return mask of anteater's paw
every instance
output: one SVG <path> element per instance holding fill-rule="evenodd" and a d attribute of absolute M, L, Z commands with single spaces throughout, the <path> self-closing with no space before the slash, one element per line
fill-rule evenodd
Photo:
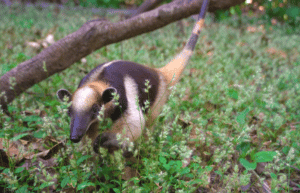
<path fill-rule="evenodd" d="M 113 153 L 112 152 L 121 148 L 121 146 L 118 141 L 116 137 L 116 134 L 112 133 L 103 133 L 99 135 L 98 135 L 93 144 L 93 148 L 95 153 L 99 153 L 99 147 L 102 147 L 108 149 L 109 153 Z"/>

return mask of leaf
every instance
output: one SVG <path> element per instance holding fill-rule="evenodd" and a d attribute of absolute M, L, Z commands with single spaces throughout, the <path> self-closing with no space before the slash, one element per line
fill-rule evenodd
<path fill-rule="evenodd" d="M 33 122 L 38 121 L 41 119 L 39 116 L 35 115 L 30 115 L 32 116 L 25 116 L 23 119 L 23 121 L 29 122 Z"/>
<path fill-rule="evenodd" d="M 260 107 L 265 108 L 266 104 L 266 102 L 259 99 L 257 99 L 255 100 L 256 106 L 257 104 L 259 108 Z"/>
<path fill-rule="evenodd" d="M 263 151 L 256 153 L 254 156 L 254 161 L 258 163 L 261 162 L 269 162 L 273 160 L 274 158 L 275 155 L 276 157 L 276 152 L 270 151 Z"/>
<path fill-rule="evenodd" d="M 14 173 L 19 173 L 23 171 L 24 169 L 24 167 L 20 167 L 16 169 Z"/>
<path fill-rule="evenodd" d="M 63 188 L 69 183 L 70 179 L 68 176 L 64 178 L 61 182 L 61 187 Z"/>
<path fill-rule="evenodd" d="M 256 169 L 257 163 L 256 162 L 252 163 L 248 162 L 246 159 L 242 158 L 239 160 L 242 165 L 244 166 L 246 170 L 252 170 Z"/>
<path fill-rule="evenodd" d="M 277 179 L 277 175 L 273 173 L 270 173 L 271 178 L 275 180 Z"/>
<path fill-rule="evenodd" d="M 282 149 L 282 152 L 286 155 L 287 155 L 290 149 L 290 147 L 286 146 L 285 145 Z"/>
<path fill-rule="evenodd" d="M 186 174 L 190 172 L 190 169 L 187 167 L 186 167 L 182 169 L 180 173 L 180 175 L 182 175 Z"/>
<path fill-rule="evenodd" d="M 73 177 L 71 178 L 71 182 L 69 183 L 71 183 L 73 187 L 77 185 L 77 177 L 75 176 Z M 75 175 L 75 172 L 73 172 L 74 174 Z"/>
<path fill-rule="evenodd" d="M 168 164 L 163 164 L 163 166 L 166 170 L 170 170 L 170 165 Z"/>
<path fill-rule="evenodd" d="M 237 117 L 237 122 L 242 125 L 245 124 L 245 120 L 246 116 L 250 110 L 248 109 L 250 108 L 246 108 L 245 110 L 240 113 L 239 114 Z"/>
<path fill-rule="evenodd" d="M 170 168 L 171 161 L 169 164 L 166 164 L 167 162 L 166 158 L 161 156 L 159 158 L 160 163 L 162 163 L 163 167 L 167 170 L 171 169 Z"/>
<path fill-rule="evenodd" d="M 166 159 L 164 157 L 160 156 L 159 159 L 159 160 L 162 164 L 166 164 Z"/>
<path fill-rule="evenodd" d="M 113 188 L 113 189 L 115 193 L 120 193 L 120 190 L 117 188 Z"/>
<path fill-rule="evenodd" d="M 16 189 L 16 193 L 21 193 L 28 192 L 28 185 L 25 185 L 20 188 L 19 187 L 17 191 Z"/>
<path fill-rule="evenodd" d="M 241 156 L 246 156 L 247 152 L 249 151 L 251 146 L 249 142 L 241 142 L 241 143 L 237 145 L 236 150 L 240 151 L 241 152 Z"/>
<path fill-rule="evenodd" d="M 93 156 L 91 155 L 86 155 L 81 157 L 77 160 L 76 164 L 77 162 L 77 165 L 79 165 L 84 161 Z"/>
<path fill-rule="evenodd" d="M 23 138 L 23 137 L 28 135 L 28 133 L 23 133 L 25 134 L 21 134 L 12 138 L 11 140 L 13 141 L 17 141 L 19 139 Z"/>
<path fill-rule="evenodd" d="M 35 136 L 33 137 L 39 138 L 43 138 L 47 135 L 46 134 L 44 131 L 40 130 L 36 132 L 35 131 L 33 135 Z"/>
<path fill-rule="evenodd" d="M 188 173 L 185 175 L 187 178 L 194 179 L 195 178 L 194 174 L 190 173 Z"/>
<path fill-rule="evenodd" d="M 235 10 L 237 14 L 237 15 L 241 16 L 242 15 L 242 11 L 240 6 L 238 5 L 235 6 Z"/>
<path fill-rule="evenodd" d="M 288 8 L 286 11 L 287 15 L 295 19 L 296 17 L 300 16 L 300 8 L 296 7 L 290 7 L 292 8 Z"/>
<path fill-rule="evenodd" d="M 38 186 L 36 190 L 41 190 L 54 184 L 54 182 L 52 181 L 48 182 L 43 182 L 39 187 Z"/>
<path fill-rule="evenodd" d="M 232 15 L 236 15 L 234 14 L 236 13 L 234 7 L 230 7 L 230 10 L 229 10 Z"/>
<path fill-rule="evenodd" d="M 215 173 L 221 175 L 219 176 L 223 176 L 223 173 L 221 171 L 217 170 L 216 169 Z"/>
<path fill-rule="evenodd" d="M 211 166 L 207 166 L 204 168 L 208 171 L 212 171 L 213 167 Z"/>
<path fill-rule="evenodd" d="M 203 182 L 201 179 L 194 179 L 196 180 L 192 180 L 187 183 L 190 185 L 199 184 Z"/>
<path fill-rule="evenodd" d="M 174 165 L 176 169 L 176 170 L 180 170 L 180 169 L 182 166 L 182 161 L 177 160 L 174 164 Z"/>
<path fill-rule="evenodd" d="M 91 182 L 84 182 L 82 183 L 77 186 L 77 190 L 80 190 L 90 186 L 95 186 L 95 184 Z"/>
<path fill-rule="evenodd" d="M 234 89 L 228 89 L 228 93 L 227 93 L 229 97 L 234 98 L 232 99 L 238 100 L 238 92 Z"/>

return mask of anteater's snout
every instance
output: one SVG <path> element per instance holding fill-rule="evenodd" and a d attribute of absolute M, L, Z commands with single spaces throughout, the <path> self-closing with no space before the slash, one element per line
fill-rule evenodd
<path fill-rule="evenodd" d="M 86 128 L 88 127 L 89 123 L 90 122 L 86 120 L 90 120 L 87 117 L 75 115 L 72 119 L 71 121 L 70 134 L 70 140 L 75 143 L 76 143 L 80 142 L 83 137 L 84 136 L 86 132 Z"/>

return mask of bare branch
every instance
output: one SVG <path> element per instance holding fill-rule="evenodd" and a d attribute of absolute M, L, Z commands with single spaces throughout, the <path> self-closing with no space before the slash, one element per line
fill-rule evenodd
<path fill-rule="evenodd" d="M 141 13 L 145 12 L 146 11 L 152 10 L 153 9 L 157 6 L 162 2 L 165 0 L 147 0 L 143 2 L 142 5 L 139 6 L 134 12 L 131 16 L 132 17 L 133 17 L 140 14 Z"/>

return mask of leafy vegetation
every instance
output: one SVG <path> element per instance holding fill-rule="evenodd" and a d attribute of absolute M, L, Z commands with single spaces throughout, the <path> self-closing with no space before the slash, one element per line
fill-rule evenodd
<path fill-rule="evenodd" d="M 79 0 L 79 5 L 83 7 L 96 7 L 113 8 L 118 8 L 122 6 L 137 6 L 139 5 L 144 1 L 140 0 Z M 73 3 L 68 3 L 71 4 Z"/>
<path fill-rule="evenodd" d="M 300 6 L 299 8 L 300 2 L 296 0 L 283 0 L 267 1 L 265 0 L 264 3 L 266 10 L 267 15 L 271 18 L 275 17 L 281 21 L 285 21 L 291 25 L 299 25 L 300 23 Z"/>
<path fill-rule="evenodd" d="M 255 12 L 263 12 L 264 14 L 265 19 L 269 21 L 270 22 L 274 22 L 278 20 L 280 22 L 284 22 L 292 26 L 296 26 L 300 24 L 300 1 L 296 0 L 271 0 L 273 1 L 267 0 L 250 0 L 248 1 L 252 3 L 247 5 L 243 4 L 232 7 L 228 10 L 220 10 L 216 11 L 215 16 L 216 20 L 220 21 L 226 19 L 230 18 L 230 16 L 236 16 L 241 17 L 242 13 L 246 13 L 249 15 L 256 15 Z"/>
<path fill-rule="evenodd" d="M 194 22 L 191 18 L 184 20 L 185 35 L 180 31 L 176 23 L 147 34 L 105 47 L 86 57 L 86 61 L 78 62 L 68 69 L 47 79 L 29 89 L 10 104 L 9 111 L 13 114 L 13 119 L 0 112 L 1 161 L 0 174 L 0 185 L 3 190 L 19 192 L 65 191 L 133 192 L 192 192 L 196 190 L 218 192 L 222 190 L 229 192 L 249 191 L 253 190 L 262 191 L 261 187 L 269 186 L 273 191 L 291 192 L 296 188 L 300 189 L 300 131 L 300 112 L 299 108 L 300 100 L 300 42 L 297 34 L 287 33 L 288 25 L 271 25 L 268 21 L 250 17 L 242 16 L 240 20 L 232 18 L 214 24 L 211 18 L 207 17 L 207 25 L 202 32 L 193 57 L 181 80 L 174 89 L 158 120 L 154 132 L 146 131 L 149 135 L 148 140 L 142 138 L 132 147 L 133 159 L 125 159 L 120 151 L 112 155 L 101 149 L 101 157 L 93 153 L 90 142 L 74 144 L 69 141 L 69 119 L 67 115 L 67 103 L 58 103 L 55 94 L 58 89 L 63 88 L 74 91 L 83 76 L 100 63 L 118 59 L 129 60 L 155 67 L 161 67 L 169 61 L 181 50 L 189 35 Z M 23 61 L 31 58 L 41 50 L 28 46 L 27 42 L 37 42 L 51 33 L 58 40 L 75 31 L 85 22 L 95 17 L 92 13 L 83 11 L 79 13 L 66 9 L 56 16 L 51 9 L 43 10 L 13 6 L 9 8 L 2 8 L 0 28 L 0 62 L 0 76 Z M 109 16 L 109 20 L 117 20 L 118 16 Z"/>
<path fill-rule="evenodd" d="M 124 3 L 124 0 L 80 0 L 79 3 L 80 1 L 80 6 L 85 7 L 113 7 L 118 8 L 123 1 Z"/>

